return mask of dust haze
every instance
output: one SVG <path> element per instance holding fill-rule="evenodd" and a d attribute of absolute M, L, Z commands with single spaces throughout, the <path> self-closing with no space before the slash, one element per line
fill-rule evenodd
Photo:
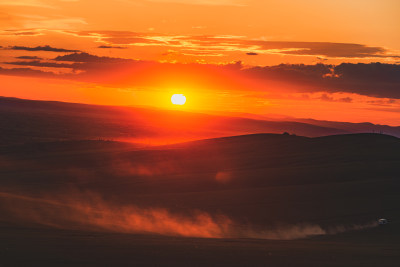
<path fill-rule="evenodd" d="M 378 226 L 377 222 L 367 222 L 363 224 L 341 225 L 324 228 L 316 224 L 308 223 L 302 223 L 291 225 L 286 223 L 278 227 L 265 228 L 256 230 L 252 225 L 242 225 L 222 214 L 212 215 L 206 212 L 194 210 L 188 214 L 175 213 L 163 208 L 140 207 L 133 205 L 120 206 L 106 202 L 99 194 L 91 193 L 66 193 L 40 198 L 10 193 L 0 192 L 0 204 L 3 210 L 3 220 L 15 223 L 28 223 L 63 229 L 84 230 L 139 234 L 157 234 L 169 236 L 174 236 L 208 238 L 249 238 L 279 240 L 288 240 L 299 239 L 322 235 L 331 235 L 350 231 L 361 230 Z"/>

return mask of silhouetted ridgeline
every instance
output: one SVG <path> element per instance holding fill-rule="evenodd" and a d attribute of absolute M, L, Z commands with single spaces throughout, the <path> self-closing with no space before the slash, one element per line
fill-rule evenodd
<path fill-rule="evenodd" d="M 219 116 L 177 111 L 173 111 L 139 108 L 101 106 L 56 102 L 24 100 L 12 98 L 0 98 L 0 145 L 7 145 L 31 142 L 70 140 L 110 140 L 127 141 L 148 144 L 165 144 L 200 139 L 244 134 L 268 132 L 273 133 L 280 133 L 287 132 L 298 135 L 312 137 L 339 134 L 367 132 L 381 132 L 400 137 L 400 128 L 379 125 L 330 122 L 308 120 L 286 121 L 271 121 Z"/>

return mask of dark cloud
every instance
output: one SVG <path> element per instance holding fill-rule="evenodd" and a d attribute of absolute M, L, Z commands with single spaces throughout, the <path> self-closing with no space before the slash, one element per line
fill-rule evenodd
<path fill-rule="evenodd" d="M 319 98 L 324 101 L 331 101 L 329 102 L 334 101 L 333 97 L 331 97 L 326 94 L 321 94 L 323 95 Z"/>
<path fill-rule="evenodd" d="M 90 63 L 124 63 L 135 62 L 136 60 L 120 58 L 108 57 L 102 57 L 83 52 L 79 53 L 68 54 L 62 56 L 58 56 L 53 60 L 58 61 L 81 62 Z"/>
<path fill-rule="evenodd" d="M 109 49 L 126 49 L 126 47 L 116 46 L 101 45 L 99 46 L 98 47 L 98 48 Z"/>
<path fill-rule="evenodd" d="M 355 80 L 362 80 L 370 82 L 391 83 L 400 83 L 400 65 L 394 64 L 386 64 L 378 63 L 364 64 L 360 63 L 358 64 L 342 63 L 334 68 L 335 73 L 340 76 L 344 79 Z"/>
<path fill-rule="evenodd" d="M 246 55 L 253 56 L 255 56 L 259 54 L 254 52 L 253 52 L 250 52 L 246 53 Z"/>
<path fill-rule="evenodd" d="M 54 73 L 52 72 L 48 72 L 40 70 L 36 70 L 29 68 L 13 68 L 9 69 L 0 67 L 0 75 L 20 76 L 42 77 L 56 77 Z"/>
<path fill-rule="evenodd" d="M 396 103 L 396 100 L 394 99 L 380 99 L 378 100 L 373 100 L 367 101 L 368 103 L 376 105 L 385 106 L 391 106 L 391 105 Z"/>
<path fill-rule="evenodd" d="M 319 98 L 320 100 L 332 102 L 341 102 L 350 103 L 354 100 L 352 98 L 348 97 L 336 99 L 324 93 L 325 94 L 322 94 Z"/>
<path fill-rule="evenodd" d="M 354 100 L 353 99 L 349 97 L 344 97 L 346 98 L 341 98 L 337 100 L 340 102 L 350 103 Z"/>
<path fill-rule="evenodd" d="M 11 65 L 30 66 L 43 67 L 62 68 L 67 68 L 80 69 L 80 67 L 81 67 L 79 63 L 71 64 L 60 63 L 48 62 L 42 62 L 38 60 L 33 60 L 35 61 L 20 61 L 8 62 L 4 62 L 2 63 Z"/>
<path fill-rule="evenodd" d="M 43 46 L 30 47 L 22 46 L 12 46 L 7 49 L 15 50 L 34 51 L 41 51 L 60 52 L 81 52 L 78 50 L 73 50 L 61 48 L 55 48 L 48 45 Z"/>
<path fill-rule="evenodd" d="M 400 65 L 393 64 L 371 63 L 367 64 L 357 63 L 359 64 L 343 63 L 336 66 L 319 63 L 314 65 L 292 64 L 283 64 L 275 66 L 259 67 L 255 67 L 243 70 L 241 71 L 248 75 L 262 79 L 271 80 L 276 80 L 295 85 L 301 87 L 303 91 L 314 92 L 347 92 L 376 97 L 400 99 Z"/>
<path fill-rule="evenodd" d="M 262 78 L 274 79 L 283 80 L 289 78 L 292 80 L 322 79 L 323 76 L 332 72 L 333 66 L 320 63 L 315 65 L 293 64 L 282 64 L 274 66 L 257 67 L 253 67 L 248 69 L 243 70 L 243 72 L 252 75 Z"/>
<path fill-rule="evenodd" d="M 174 77 L 190 71 L 191 79 L 203 79 L 196 73 L 201 73 L 204 68 L 215 70 L 227 70 L 260 80 L 260 85 L 264 82 L 275 81 L 289 84 L 298 91 L 304 93 L 320 92 L 327 93 L 344 92 L 383 98 L 400 99 L 400 65 L 378 63 L 360 64 L 343 63 L 339 65 L 332 65 L 320 63 L 314 65 L 294 64 L 283 64 L 272 66 L 244 68 L 242 62 L 238 61 L 227 65 L 164 63 L 149 61 L 143 61 L 123 58 L 98 56 L 82 52 L 57 56 L 52 60 L 42 61 L 38 60 L 6 62 L 6 64 L 25 66 L 61 68 L 68 68 L 81 71 L 71 74 L 53 74 L 57 77 L 62 77 L 70 79 L 80 79 L 93 82 L 101 82 L 105 80 L 111 84 L 111 79 L 117 79 L 131 85 L 135 84 L 143 75 L 145 69 L 149 80 L 152 73 L 164 73 L 169 77 Z M 24 69 L 16 69 L 12 71 L 3 68 L 0 73 L 13 75 L 17 73 L 35 76 L 43 75 L 36 71 Z M 331 101 L 351 102 L 352 98 L 331 99 L 329 94 L 321 97 L 322 100 Z M 141 85 L 146 86 L 145 81 Z"/>
<path fill-rule="evenodd" d="M 19 56 L 14 58 L 21 59 L 25 59 L 34 60 L 38 60 L 42 59 L 42 58 L 35 56 Z"/>
<path fill-rule="evenodd" d="M 169 80 L 186 80 L 193 82 L 199 83 L 213 82 L 213 84 L 221 82 L 212 73 L 218 72 L 220 70 L 238 71 L 243 67 L 240 61 L 225 65 L 198 64 L 194 63 L 189 64 L 175 63 L 162 63 L 154 61 L 144 61 L 122 58 L 99 56 L 86 53 L 74 53 L 61 56 L 58 56 L 51 60 L 43 61 L 36 60 L 7 62 L 7 64 L 30 66 L 37 68 L 39 67 L 70 68 L 77 71 L 50 73 L 45 74 L 40 72 L 19 71 L 17 75 L 38 76 L 48 75 L 56 78 L 69 79 L 101 84 L 109 86 L 129 87 L 136 86 L 159 86 L 165 83 L 165 77 Z M 4 70 L 0 70 L 0 74 L 16 75 L 16 71 Z M 202 73 L 210 73 L 205 76 L 198 73 Z M 226 71 L 220 74 L 227 76 Z M 222 82 L 226 80 L 221 78 Z"/>

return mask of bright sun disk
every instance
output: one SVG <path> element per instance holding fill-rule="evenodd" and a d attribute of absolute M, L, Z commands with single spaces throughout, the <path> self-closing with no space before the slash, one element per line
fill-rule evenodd
<path fill-rule="evenodd" d="M 175 105 L 184 105 L 186 102 L 186 97 L 182 94 L 173 94 L 171 98 L 171 102 Z"/>

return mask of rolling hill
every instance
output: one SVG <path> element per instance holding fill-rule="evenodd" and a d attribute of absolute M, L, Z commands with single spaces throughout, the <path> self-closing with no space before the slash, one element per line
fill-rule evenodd
<path fill-rule="evenodd" d="M 277 266 L 396 266 L 400 260 L 398 256 L 400 184 L 400 141 L 397 137 L 374 133 L 347 134 L 362 128 L 345 123 L 346 129 L 335 124 L 268 121 L 136 108 L 108 107 L 53 102 L 31 101 L 2 98 L 0 102 L 0 240 L 1 264 L 24 266 L 34 264 L 53 266 L 63 262 L 67 265 L 141 265 L 150 264 L 184 266 L 190 265 L 194 259 L 201 265 L 211 262 L 221 266 L 235 266 L 269 264 Z M 387 218 L 390 223 L 378 228 L 378 218 Z M 201 138 L 205 139 L 186 142 L 175 142 Z M 298 134 L 280 134 L 285 131 Z M 394 134 L 397 128 L 390 127 Z M 162 120 L 155 119 L 162 114 Z M 265 131 L 281 133 L 261 133 Z"/>
<path fill-rule="evenodd" d="M 368 124 L 360 124 L 325 122 L 317 121 L 259 120 L 236 117 L 230 117 L 170 110 L 161 110 L 144 108 L 101 106 L 56 102 L 24 100 L 11 98 L 0 98 L 0 145 L 18 144 L 32 142 L 70 140 L 108 140 L 133 142 L 148 145 L 166 144 L 208 138 L 257 133 L 280 133 L 287 132 L 298 135 L 312 137 L 340 134 L 371 132 L 383 132 L 390 135 L 400 136 L 400 128 L 396 127 Z"/>
<path fill-rule="evenodd" d="M 145 149 L 126 143 L 107 141 L 70 141 L 20 145 L 12 147 L 3 147 L 0 151 L 1 165 L 1 185 L 4 193 L 12 194 L 18 192 L 31 197 L 52 196 L 73 196 L 77 199 L 87 197 L 85 191 L 115 205 L 165 208 L 170 211 L 185 214 L 200 210 L 217 216 L 221 214 L 241 223 L 246 222 L 260 226 L 281 224 L 314 223 L 321 225 L 334 225 L 374 221 L 380 217 L 389 217 L 393 220 L 398 220 L 399 183 L 400 141 L 394 137 L 377 134 L 340 135 L 314 138 L 272 134 L 256 134 L 212 139 Z"/>

